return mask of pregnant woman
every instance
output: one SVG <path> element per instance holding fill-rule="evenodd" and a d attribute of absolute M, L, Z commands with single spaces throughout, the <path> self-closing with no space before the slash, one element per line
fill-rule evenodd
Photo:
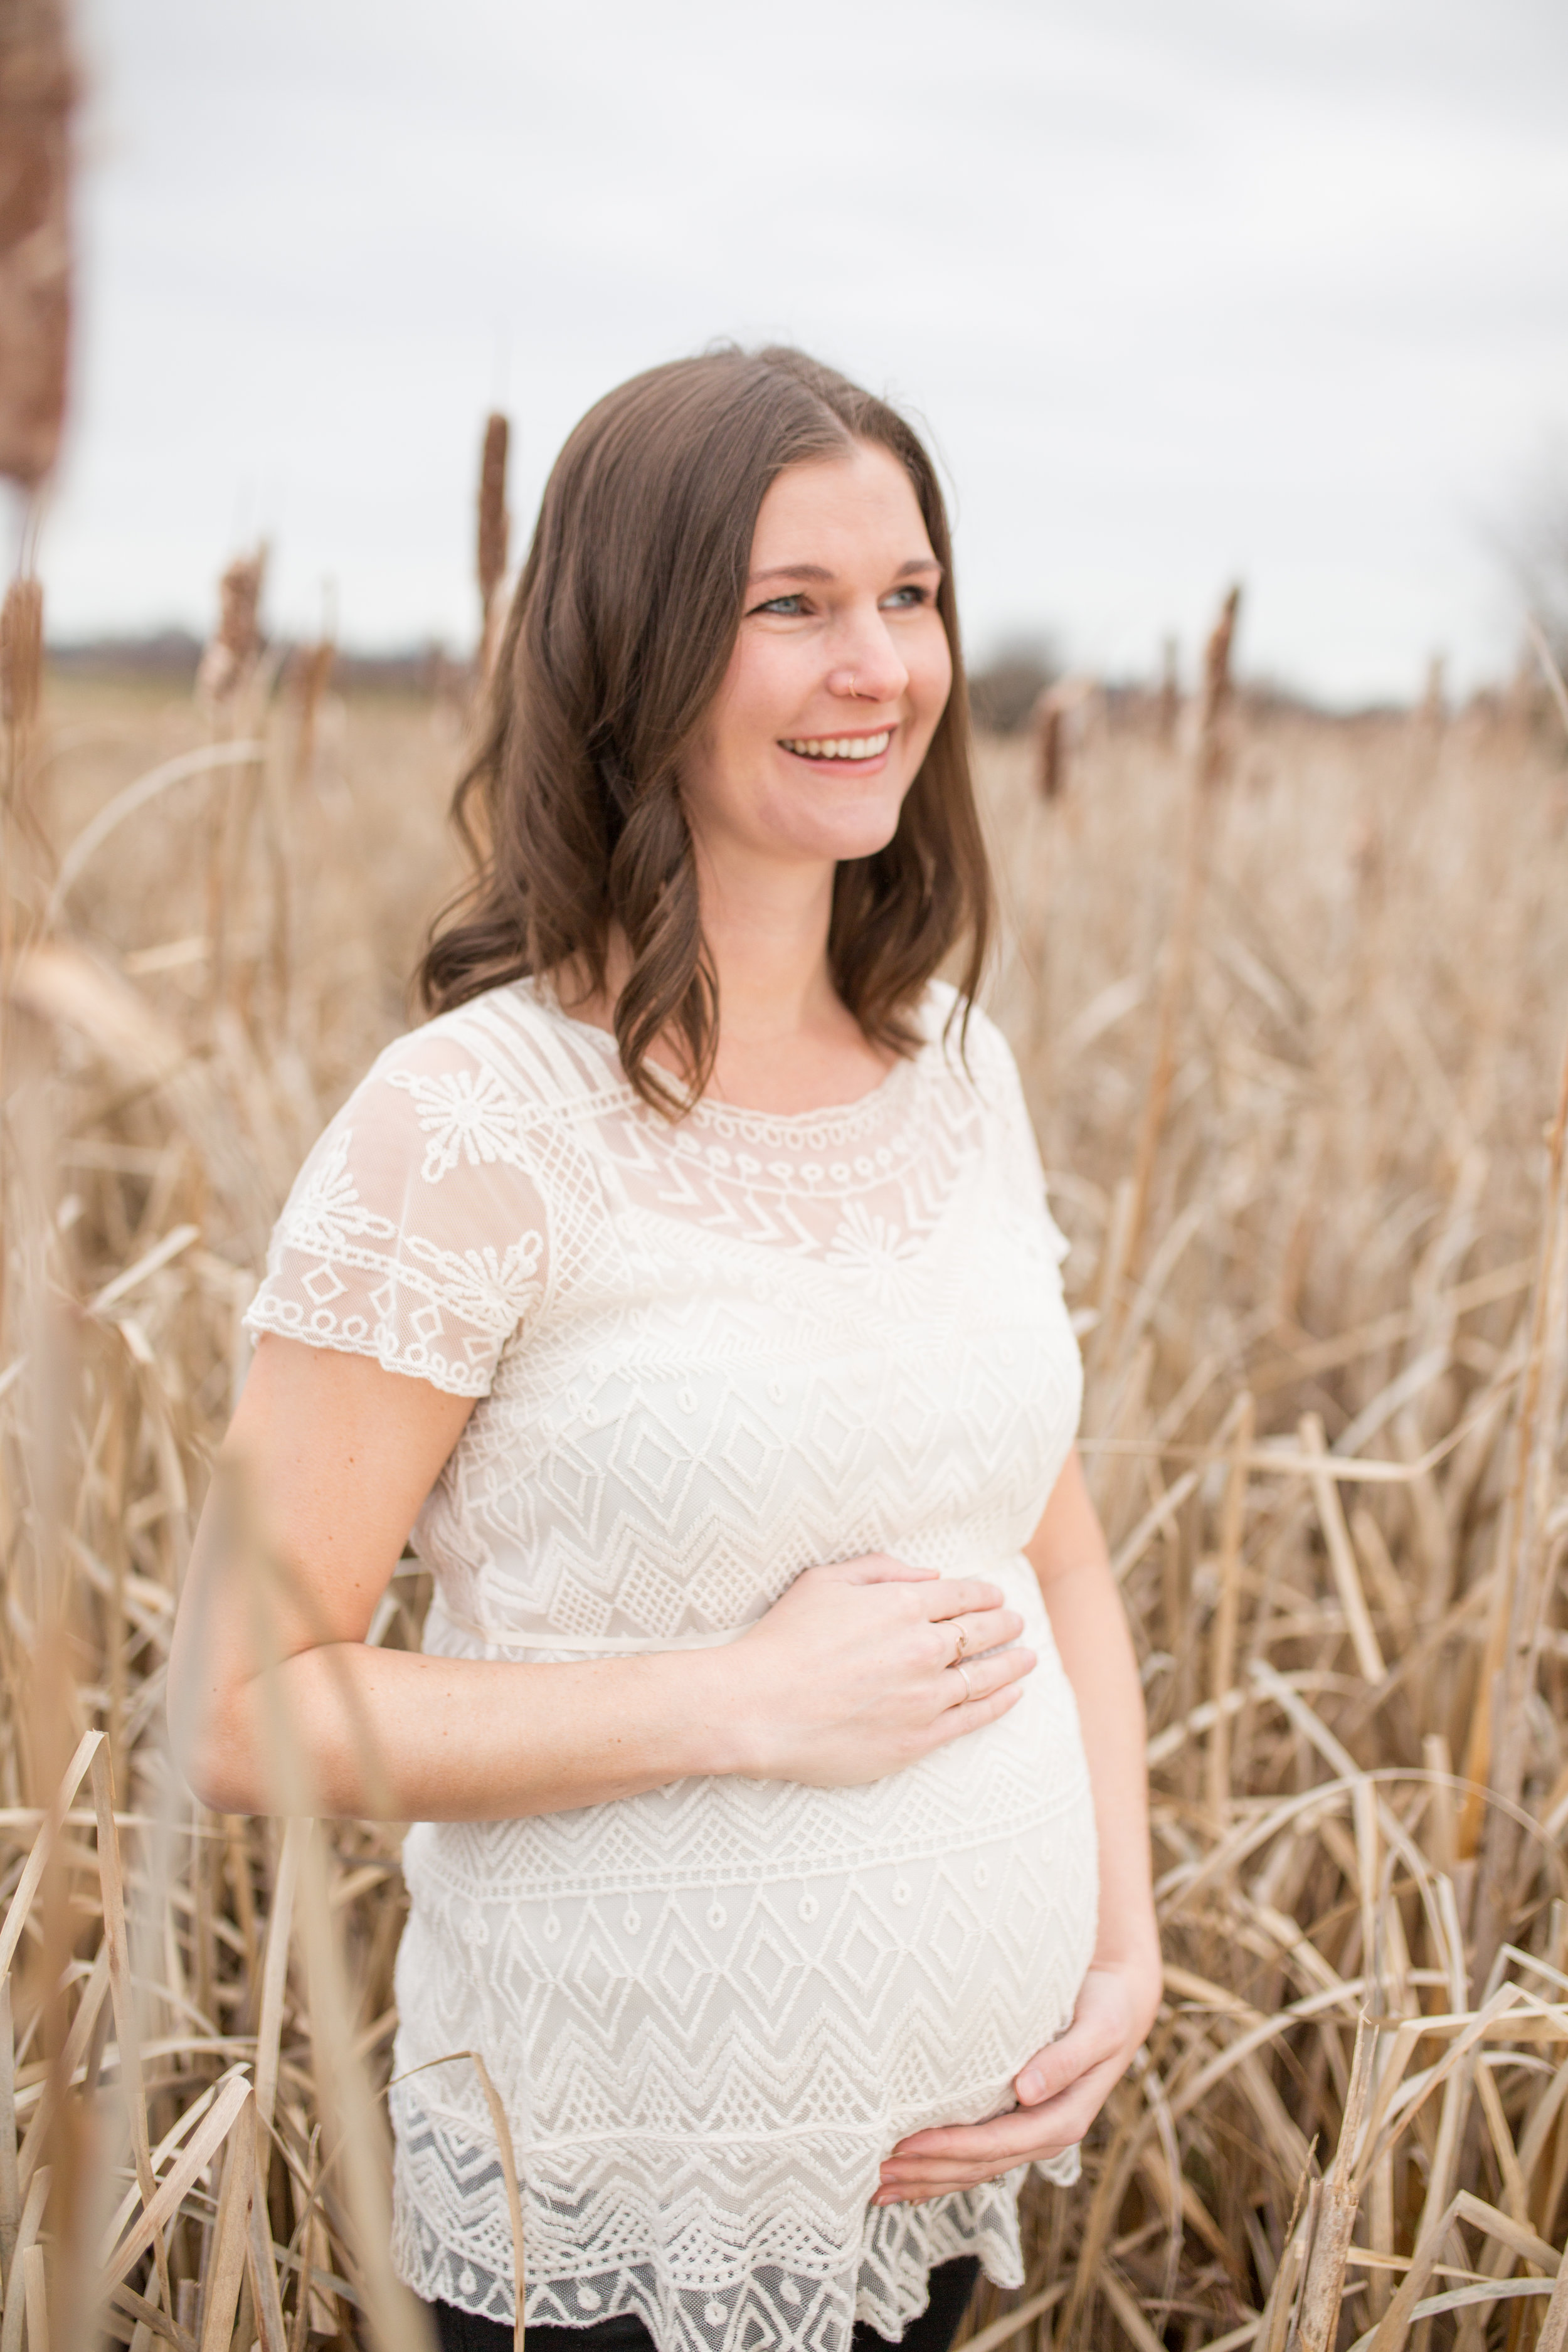
<path fill-rule="evenodd" d="M 510 2341 L 512 2236 L 489 2108 L 466 2052 L 480 2053 L 506 2109 L 523 2190 L 531 2343 L 541 2352 L 845 2352 L 885 2337 L 945 2352 L 976 2274 L 1021 2283 L 1016 2197 L 1031 2162 L 1069 2183 L 1081 2136 L 1145 2034 L 1158 1999 L 1138 1679 L 1123 1615 L 1073 1449 L 1081 1380 L 1035 1145 L 1008 1050 L 973 1003 L 992 901 L 972 783 L 947 523 L 930 457 L 896 412 L 795 351 L 719 352 L 637 378 L 588 414 L 556 462 L 499 657 L 484 745 L 460 794 L 478 873 L 422 966 L 430 1021 L 387 1049 L 315 1145 L 284 1211 L 249 1320 L 259 1342 L 233 1430 L 293 1593 L 268 1655 L 214 1513 L 198 1536 L 171 1671 L 172 1716 L 192 1785 L 221 1811 L 277 1809 L 272 1727 L 283 1714 L 323 1812 L 405 1819 L 409 1916 L 397 1966 L 395 2262 L 452 2347 Z M 409 1534 L 435 1584 L 422 1656 L 383 1653 L 364 1638 Z"/>

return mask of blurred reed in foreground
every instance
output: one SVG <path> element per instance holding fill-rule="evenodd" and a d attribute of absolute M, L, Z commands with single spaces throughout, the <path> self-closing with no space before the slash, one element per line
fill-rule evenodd
<path fill-rule="evenodd" d="M 977 2309 L 976 2345 L 1546 2347 L 1568 2343 L 1568 1887 L 1566 1876 L 1568 1226 L 1562 1081 L 1568 1020 L 1568 799 L 1563 754 L 1510 709 L 1339 723 L 1238 708 L 1216 690 L 1208 714 L 1058 696 L 1048 799 L 1028 742 L 991 744 L 981 762 L 1012 922 L 994 1002 L 1018 1047 L 1051 1178 L 1089 1371 L 1085 1450 L 1139 1639 L 1148 1692 L 1168 1998 L 1143 2062 L 1111 2100 L 1077 2190 L 1032 2200 L 1030 2285 Z M 386 2268 L 378 2112 L 394 2023 L 390 1970 L 403 1911 L 395 1836 L 377 1828 L 219 1820 L 192 1803 L 163 1754 L 163 1669 L 190 1528 L 244 1364 L 237 1324 L 286 1183 L 322 1117 L 401 1019 L 401 977 L 450 875 L 441 818 L 454 753 L 442 714 L 416 698 L 333 703 L 324 655 L 311 691 L 279 700 L 248 634 L 228 692 L 203 704 L 89 681 L 14 707 L 5 745 L 4 1297 L 0 1297 L 0 2208 L 1 2352 L 117 2339 L 217 2348 L 421 2340 Z M 372 1628 L 376 1642 L 416 1643 L 426 1588 L 405 1562 Z"/>

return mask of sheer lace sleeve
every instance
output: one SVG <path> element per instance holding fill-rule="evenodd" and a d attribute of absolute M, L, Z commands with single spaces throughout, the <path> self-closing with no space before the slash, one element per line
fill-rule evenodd
<path fill-rule="evenodd" d="M 321 1134 L 304 1164 L 272 1234 L 265 1278 L 244 1320 L 254 1336 L 271 1330 L 315 1345 L 374 1357 L 388 1370 L 424 1379 L 446 1391 L 477 1398 L 488 1394 L 500 1355 L 542 1296 L 546 1254 L 545 1209 L 529 1168 L 524 1107 L 505 1082 L 439 1022 L 390 1046 Z"/>
<path fill-rule="evenodd" d="M 1024 1210 L 1042 1221 L 1048 1249 L 1059 1268 L 1071 1248 L 1049 1212 L 1046 1180 L 1037 1142 L 1014 1055 L 997 1025 L 976 1008 L 970 1014 L 969 1055 L 978 1086 L 1001 1127 L 1009 1192 Z"/>

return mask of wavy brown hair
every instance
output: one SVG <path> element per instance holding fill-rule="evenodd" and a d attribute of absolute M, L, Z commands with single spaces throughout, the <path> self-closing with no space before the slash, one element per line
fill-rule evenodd
<path fill-rule="evenodd" d="M 476 866 L 469 884 L 437 924 L 416 977 L 424 1004 L 438 1012 L 521 975 L 570 973 L 602 992 L 613 926 L 624 934 L 631 966 L 614 1009 L 614 1030 L 628 1082 L 654 1107 L 679 1115 L 707 1086 L 718 1045 L 719 989 L 701 929 L 696 860 L 679 788 L 681 764 L 723 679 L 738 634 L 757 515 L 767 488 L 787 467 L 841 456 L 857 441 L 886 447 L 907 471 L 943 576 L 937 598 L 952 655 L 953 688 L 887 846 L 837 867 L 828 945 L 834 983 L 869 1041 L 906 1055 L 919 1044 L 913 1011 L 932 972 L 962 943 L 958 986 L 964 1016 L 979 982 L 994 923 L 992 886 L 974 797 L 948 524 L 935 469 L 917 433 L 891 406 L 793 348 L 726 349 L 651 370 L 607 394 L 578 424 L 555 462 L 497 656 L 479 751 L 458 786 L 452 814 Z M 661 1036 L 676 1041 L 690 1079 L 685 1102 L 662 1082 L 648 1055 Z"/>

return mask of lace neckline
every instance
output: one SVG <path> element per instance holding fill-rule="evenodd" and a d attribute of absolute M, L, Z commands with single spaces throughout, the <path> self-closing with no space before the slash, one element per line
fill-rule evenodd
<path fill-rule="evenodd" d="M 912 1055 L 899 1056 L 877 1084 L 851 1100 L 793 1113 L 776 1113 L 731 1103 L 711 1096 L 701 1096 L 675 1127 L 675 1134 L 690 1122 L 715 1129 L 718 1133 L 757 1137 L 814 1139 L 826 1133 L 847 1136 L 870 1125 L 894 1101 L 929 1048 L 924 1040 Z M 625 1075 L 614 1033 L 564 1012 L 552 985 L 542 975 L 530 975 L 516 983 L 552 1019 L 573 1034 L 593 1038 L 607 1061 L 611 1081 L 630 1105 L 647 1108 Z M 657 1062 L 651 1066 L 679 1087 L 678 1075 Z"/>

